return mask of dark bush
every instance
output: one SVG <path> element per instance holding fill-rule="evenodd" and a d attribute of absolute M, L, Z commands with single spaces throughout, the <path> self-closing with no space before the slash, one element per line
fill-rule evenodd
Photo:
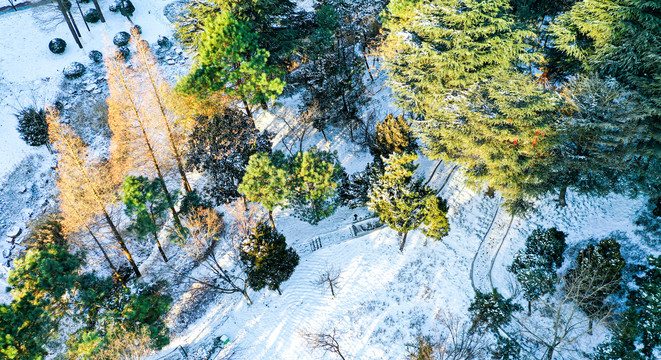
<path fill-rule="evenodd" d="M 95 9 L 90 9 L 86 11 L 84 17 L 85 21 L 89 23 L 95 23 L 99 21 L 100 19 L 100 13 Z"/>
<path fill-rule="evenodd" d="M 50 41 L 49 45 L 49 49 L 52 53 L 56 54 L 60 54 L 64 52 L 66 48 L 66 41 L 60 38 L 55 38 Z"/>
<path fill-rule="evenodd" d="M 113 37 L 113 42 L 116 46 L 120 47 L 125 46 L 127 45 L 129 41 L 131 36 L 128 32 L 123 31 L 118 33 Z"/>
<path fill-rule="evenodd" d="M 120 4 L 119 10 L 122 15 L 128 17 L 133 16 L 133 14 L 135 10 L 135 8 L 131 1 L 127 0 L 123 0 Z"/>
<path fill-rule="evenodd" d="M 96 50 L 92 50 L 88 55 L 90 59 L 91 60 L 96 63 L 98 63 L 102 62 L 103 58 L 103 54 L 100 51 Z"/>
<path fill-rule="evenodd" d="M 128 60 L 130 57 L 130 49 L 126 46 L 121 46 L 116 50 L 115 55 L 118 59 L 124 60 Z"/>
<path fill-rule="evenodd" d="M 34 107 L 29 107 L 21 110 L 19 112 L 16 116 L 18 120 L 18 124 L 17 129 L 20 135 L 21 139 L 31 146 L 40 146 L 48 143 L 48 125 L 46 121 L 46 113 L 44 109 L 37 109 Z"/>
<path fill-rule="evenodd" d="M 157 43 L 161 48 L 165 48 L 166 49 L 171 47 L 171 42 L 167 37 L 163 36 L 159 36 Z"/>
<path fill-rule="evenodd" d="M 63 71 L 65 78 L 69 79 L 73 79 L 77 78 L 81 76 L 85 73 L 86 69 L 86 67 L 82 64 L 78 62 L 74 62 L 69 65 L 65 67 Z"/>

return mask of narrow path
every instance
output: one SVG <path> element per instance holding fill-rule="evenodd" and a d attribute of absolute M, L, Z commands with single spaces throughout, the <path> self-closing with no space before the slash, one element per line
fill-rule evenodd
<path fill-rule="evenodd" d="M 499 253 L 500 249 L 501 249 L 504 242 L 508 235 L 512 225 L 514 219 L 514 215 L 512 215 L 506 231 L 504 236 L 503 236 L 497 249 L 495 253 L 492 258 L 490 267 L 489 272 L 489 280 L 491 288 L 494 288 L 493 283 L 492 273 L 494 265 Z"/>
<path fill-rule="evenodd" d="M 500 207 L 498 207 L 481 242 L 480 243 L 471 264 L 470 274 L 471 285 L 475 292 L 478 290 L 475 284 L 475 280 L 474 273 L 475 265 L 479 255 L 480 255 L 483 247 L 491 231 L 491 229 L 500 211 Z"/>

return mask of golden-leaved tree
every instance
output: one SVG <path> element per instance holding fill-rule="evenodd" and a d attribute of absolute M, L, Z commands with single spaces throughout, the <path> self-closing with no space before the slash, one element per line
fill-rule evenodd
<path fill-rule="evenodd" d="M 143 174 L 161 179 L 162 188 L 176 227 L 180 230 L 181 226 L 178 213 L 175 208 L 175 200 L 173 195 L 167 187 L 165 177 L 168 171 L 176 167 L 180 162 L 172 156 L 172 144 L 177 150 L 176 144 L 169 141 L 175 137 L 168 137 L 168 130 L 164 131 L 163 121 L 168 122 L 167 112 L 164 107 L 159 106 L 158 86 L 156 82 L 152 85 L 144 86 L 145 82 L 149 84 L 149 72 L 139 69 L 145 65 L 138 62 L 133 69 L 127 69 L 122 60 L 112 57 L 106 63 L 110 95 L 107 101 L 109 110 L 108 122 L 113 134 L 111 141 L 111 160 L 113 172 L 113 179 L 117 184 L 128 175 Z"/>
<path fill-rule="evenodd" d="M 89 224 L 93 223 L 98 224 L 110 231 L 112 237 L 128 260 L 136 276 L 141 276 L 139 269 L 130 253 L 115 221 L 111 215 L 110 205 L 117 200 L 116 190 L 109 167 L 104 160 L 90 156 L 87 145 L 75 133 L 72 128 L 59 122 L 59 114 L 51 110 L 47 117 L 49 128 L 49 136 L 58 157 L 58 178 L 57 182 L 60 193 L 62 214 L 65 220 L 63 225 L 66 233 L 71 233 L 88 230 L 115 272 L 116 270 Z"/>

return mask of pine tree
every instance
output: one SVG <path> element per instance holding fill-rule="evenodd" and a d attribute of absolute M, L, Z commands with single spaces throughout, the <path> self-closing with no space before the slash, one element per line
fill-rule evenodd
<path fill-rule="evenodd" d="M 35 304 L 34 296 L 28 295 L 7 304 L 0 304 L 0 355 L 3 359 L 40 360 L 44 358 L 48 353 L 44 347 L 51 334 L 54 324 L 53 320 L 49 319 L 47 312 L 43 307 Z"/>
<path fill-rule="evenodd" d="M 403 235 L 399 251 L 403 251 L 408 232 L 415 229 L 423 222 L 427 192 L 422 185 L 422 180 L 412 177 L 417 166 L 414 162 L 418 156 L 414 154 L 400 154 L 394 153 L 384 160 L 384 172 L 378 177 L 369 194 L 368 208 L 377 214 L 382 222 Z"/>
<path fill-rule="evenodd" d="M 268 64 L 269 52 L 258 47 L 257 37 L 250 24 L 239 19 L 230 12 L 224 12 L 206 21 L 204 30 L 196 41 L 198 55 L 190 73 L 180 81 L 178 85 L 179 89 L 185 92 L 205 95 L 211 92 L 221 91 L 241 101 L 248 115 L 252 119 L 252 106 L 258 104 L 265 106 L 267 101 L 272 100 L 282 92 L 285 84 L 280 78 L 278 69 Z"/>
<path fill-rule="evenodd" d="M 288 248 L 286 242 L 285 237 L 270 226 L 264 222 L 260 222 L 252 232 L 250 236 L 242 246 L 240 258 L 243 265 L 248 275 L 248 285 L 255 290 L 260 290 L 267 286 L 272 290 L 276 290 L 281 295 L 280 287 L 281 283 L 289 279 L 299 262 L 299 256 L 292 248 Z"/>
<path fill-rule="evenodd" d="M 499 190 L 507 200 L 511 212 L 524 211 L 521 207 L 526 194 L 534 193 L 548 162 L 550 141 L 547 137 L 557 102 L 553 95 L 540 88 L 531 77 L 524 75 L 516 65 L 526 64 L 539 57 L 537 53 L 531 52 L 526 41 L 535 34 L 516 25 L 509 4 L 504 0 L 494 1 L 474 0 L 470 1 L 444 0 L 412 3 L 402 0 L 391 2 L 388 7 L 388 19 L 384 26 L 390 31 L 384 46 L 384 54 L 390 77 L 390 84 L 402 107 L 417 115 L 411 120 L 413 129 L 421 139 L 426 153 L 433 159 L 441 158 L 464 166 L 468 180 Z"/>
<path fill-rule="evenodd" d="M 86 222 L 95 220 L 97 216 L 101 217 L 101 222 L 108 227 L 115 241 L 128 260 L 137 277 L 141 275 L 138 267 L 128 249 L 124 240 L 117 227 L 116 222 L 111 216 L 108 206 L 116 200 L 114 182 L 107 165 L 103 162 L 88 156 L 86 145 L 73 131 L 70 127 L 60 123 L 56 113 L 50 113 L 47 117 L 49 125 L 49 136 L 58 157 L 58 188 L 60 192 L 62 214 L 65 221 L 63 225 L 66 233 L 77 232 L 82 225 L 89 228 Z"/>
<path fill-rule="evenodd" d="M 270 134 L 266 132 L 260 134 L 252 122 L 244 113 L 227 108 L 220 113 L 209 116 L 198 116 L 189 137 L 188 150 L 186 157 L 188 166 L 204 173 L 209 179 L 204 191 L 219 205 L 230 202 L 241 196 L 238 190 L 238 186 L 242 181 L 251 156 L 259 152 L 271 152 Z"/>
<path fill-rule="evenodd" d="M 522 285 L 524 293 L 524 297 L 528 302 L 528 314 L 530 317 L 531 311 L 531 303 L 546 294 L 553 293 L 559 280 L 556 272 L 558 267 L 562 264 L 563 254 L 566 247 L 565 240 L 566 234 L 557 230 L 555 227 L 548 229 L 536 229 L 526 240 L 526 248 L 517 252 L 512 265 L 508 267 L 508 271 L 516 275 L 518 282 Z"/>
<path fill-rule="evenodd" d="M 567 103 L 562 122 L 557 126 L 557 144 L 553 150 L 555 163 L 548 175 L 546 186 L 560 189 L 559 206 L 566 206 L 565 194 L 568 187 L 582 193 L 604 195 L 610 192 L 628 192 L 640 186 L 634 182 L 627 180 L 630 169 L 638 165 L 630 160 L 636 158 L 634 154 L 638 142 L 645 137 L 644 128 L 640 126 L 641 121 L 649 114 L 649 108 L 637 93 L 627 89 L 614 79 L 606 80 L 596 77 L 582 77 L 569 83 L 564 93 Z"/>
<path fill-rule="evenodd" d="M 620 244 L 613 238 L 608 238 L 600 241 L 596 246 L 591 244 L 578 253 L 575 266 L 567 272 L 565 287 L 574 287 L 581 298 L 580 307 L 591 319 L 603 313 L 606 309 L 604 302 L 607 297 L 619 291 L 622 280 L 622 270 L 626 263 L 620 252 Z M 592 322 L 590 322 L 588 332 L 592 331 Z"/>
<path fill-rule="evenodd" d="M 261 203 L 268 211 L 271 226 L 275 229 L 272 213 L 276 206 L 283 206 L 288 198 L 289 194 L 289 190 L 287 185 L 288 177 L 288 171 L 278 166 L 278 161 L 273 161 L 270 157 L 285 157 L 281 152 L 277 152 L 270 156 L 266 153 L 256 153 L 251 156 L 241 183 L 237 189 L 250 201 Z"/>
<path fill-rule="evenodd" d="M 165 212 L 168 207 L 166 198 L 162 190 L 163 186 L 158 178 L 150 181 L 145 177 L 137 177 L 129 176 L 124 181 L 122 188 L 122 199 L 124 203 L 126 215 L 133 221 L 127 230 L 134 232 L 139 239 L 144 239 L 147 235 L 151 235 L 156 243 L 160 253 L 164 261 L 168 263 L 168 259 L 158 239 L 158 233 L 166 221 Z"/>
<path fill-rule="evenodd" d="M 376 132 L 374 146 L 370 149 L 375 158 L 375 162 L 381 159 L 381 157 L 387 157 L 392 153 L 415 152 L 416 146 L 414 137 L 408 124 L 402 115 L 395 117 L 389 113 L 384 120 L 376 124 Z"/>
<path fill-rule="evenodd" d="M 19 132 L 21 139 L 31 146 L 38 146 L 47 145 L 50 151 L 50 145 L 48 139 L 48 124 L 46 120 L 46 111 L 43 109 L 37 109 L 34 107 L 29 107 L 20 110 L 18 114 L 16 114 L 18 121 L 17 131 Z"/>
<path fill-rule="evenodd" d="M 291 161 L 291 178 L 289 183 L 290 191 L 290 203 L 298 217 L 314 225 L 332 214 L 337 206 L 337 194 L 343 170 L 335 153 L 319 150 L 315 146 L 306 151 L 298 154 Z"/>
<path fill-rule="evenodd" d="M 432 194 L 426 195 L 423 213 L 423 226 L 422 230 L 425 235 L 426 236 L 438 241 L 440 240 L 449 233 L 450 227 L 447 217 L 448 208 L 445 200 Z"/>
<path fill-rule="evenodd" d="M 477 290 L 475 297 L 468 310 L 470 313 L 473 325 L 472 329 L 479 331 L 487 330 L 497 334 L 505 325 L 509 324 L 514 313 L 522 310 L 520 305 L 513 302 L 511 298 L 505 299 L 495 288 L 489 293 L 483 293 Z"/>

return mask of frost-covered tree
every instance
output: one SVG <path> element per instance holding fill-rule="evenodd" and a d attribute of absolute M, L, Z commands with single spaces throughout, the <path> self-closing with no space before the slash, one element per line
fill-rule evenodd
<path fill-rule="evenodd" d="M 557 141 L 553 149 L 554 155 L 554 163 L 545 183 L 546 187 L 559 189 L 560 195 L 558 201 L 560 206 L 566 206 L 565 194 L 568 187 L 582 193 L 603 195 L 612 192 L 629 192 L 640 187 L 637 181 L 626 181 L 636 177 L 629 174 L 639 166 L 636 150 L 641 140 L 645 138 L 645 128 L 639 125 L 650 114 L 650 108 L 637 92 L 628 89 L 614 79 L 603 79 L 596 76 L 578 78 L 570 82 L 563 94 L 566 100 L 566 104 L 561 122 L 557 126 Z"/>
<path fill-rule="evenodd" d="M 284 162 L 277 159 L 284 159 L 284 153 L 277 151 L 272 154 L 262 152 L 253 154 L 250 158 L 241 183 L 238 188 L 239 192 L 245 196 L 248 201 L 261 203 L 267 209 L 271 226 L 275 229 L 272 213 L 275 207 L 284 205 L 288 198 L 290 190 L 287 185 L 288 179 L 288 170 L 283 168 Z"/>
<path fill-rule="evenodd" d="M 556 272 L 558 268 L 562 263 L 563 255 L 566 245 L 565 240 L 566 234 L 554 228 L 548 229 L 536 229 L 526 240 L 526 244 L 525 249 L 518 251 L 515 256 L 512 265 L 508 267 L 508 271 L 513 273 L 523 288 L 524 293 L 524 297 L 528 302 L 528 315 L 531 315 L 531 303 L 546 294 L 553 292 L 559 280 Z"/>
<path fill-rule="evenodd" d="M 50 151 L 50 145 L 48 139 L 48 124 L 46 120 L 46 111 L 43 109 L 37 109 L 34 107 L 29 107 L 20 110 L 16 116 L 18 120 L 18 124 L 17 129 L 20 135 L 21 139 L 31 146 L 38 146 L 47 145 Z"/>
<path fill-rule="evenodd" d="M 205 193 L 219 205 L 233 201 L 241 196 L 237 188 L 243 178 L 251 156 L 259 152 L 271 152 L 270 135 L 266 132 L 260 133 L 254 126 L 253 122 L 243 112 L 227 108 L 218 113 L 211 116 L 197 116 L 192 131 L 189 137 L 188 151 L 186 157 L 188 166 L 207 175 L 208 181 L 205 187 Z"/>
<path fill-rule="evenodd" d="M 591 244 L 580 251 L 577 256 L 575 266 L 569 270 L 566 276 L 566 287 L 573 288 L 580 298 L 580 307 L 590 318 L 589 328 L 591 333 L 593 318 L 597 317 L 610 310 L 604 303 L 607 297 L 618 292 L 622 281 L 622 270 L 626 263 L 620 252 L 620 245 L 613 237 L 599 241 L 596 246 Z"/>
<path fill-rule="evenodd" d="M 162 190 L 161 180 L 157 178 L 151 181 L 144 177 L 139 177 L 129 176 L 124 181 L 122 187 L 122 197 L 125 207 L 125 212 L 132 222 L 128 229 L 134 233 L 139 239 L 143 239 L 148 236 L 152 236 L 158 247 L 160 253 L 164 261 L 168 263 L 168 259 L 164 251 L 158 238 L 158 233 L 163 226 L 166 220 L 165 212 L 168 210 L 167 200 Z"/>
<path fill-rule="evenodd" d="M 495 288 L 493 291 L 488 293 L 476 292 L 475 297 L 468 310 L 469 310 L 474 330 L 482 331 L 487 330 L 497 333 L 505 326 L 511 322 L 514 313 L 522 310 L 520 305 L 516 303 L 510 298 L 505 299 Z"/>
<path fill-rule="evenodd" d="M 287 247 L 285 237 L 270 226 L 264 222 L 260 222 L 253 230 L 248 239 L 242 244 L 240 258 L 243 265 L 248 276 L 248 285 L 255 290 L 260 290 L 267 286 L 272 290 L 276 290 L 281 295 L 280 285 L 290 277 L 299 262 L 299 256 L 291 247 Z"/>

